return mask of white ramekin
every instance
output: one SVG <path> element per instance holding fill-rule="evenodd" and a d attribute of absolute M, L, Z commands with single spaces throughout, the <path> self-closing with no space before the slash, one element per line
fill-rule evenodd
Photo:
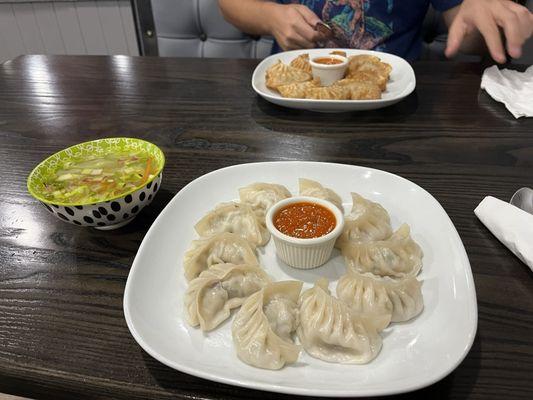
<path fill-rule="evenodd" d="M 318 55 L 310 59 L 310 64 L 312 69 L 312 73 L 314 78 L 319 78 L 321 86 L 329 86 L 335 82 L 343 78 L 348 64 L 348 59 L 343 56 L 332 54 L 325 54 L 321 55 Z M 316 63 L 314 60 L 320 58 L 332 58 L 337 59 L 342 61 L 342 63 L 338 64 L 329 65 Z"/>
<path fill-rule="evenodd" d="M 328 201 L 312 197 L 302 196 L 298 196 L 282 200 L 271 207 L 267 213 L 266 218 L 266 225 L 272 236 L 275 244 L 277 255 L 287 264 L 292 267 L 300 269 L 309 269 L 317 267 L 326 263 L 329 259 L 336 240 L 342 232 L 344 225 L 344 217 L 340 209 L 332 203 Z M 314 203 L 325 207 L 333 213 L 336 219 L 336 226 L 331 232 L 321 237 L 308 239 L 291 237 L 282 233 L 274 226 L 273 219 L 279 209 L 286 206 L 298 202 L 305 202 Z"/>

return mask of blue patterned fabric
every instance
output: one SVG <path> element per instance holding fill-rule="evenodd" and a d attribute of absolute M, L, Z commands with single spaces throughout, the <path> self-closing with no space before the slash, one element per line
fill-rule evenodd
<path fill-rule="evenodd" d="M 463 0 L 278 0 L 278 3 L 287 4 L 302 4 L 307 6 L 321 19 L 333 28 L 335 38 L 326 43 L 326 47 L 333 47 L 371 49 L 395 54 L 410 60 L 419 58 L 422 47 L 421 29 L 424 18 L 431 3 L 437 11 L 444 11 L 460 4 Z M 282 51 L 276 42 L 272 52 Z"/>

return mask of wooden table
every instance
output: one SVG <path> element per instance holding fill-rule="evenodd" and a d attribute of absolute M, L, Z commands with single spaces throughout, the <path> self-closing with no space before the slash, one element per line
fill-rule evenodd
<path fill-rule="evenodd" d="M 455 224 L 466 247 L 474 273 L 479 309 L 479 331 L 470 353 L 455 371 L 433 386 L 401 398 L 467 398 L 516 399 L 533 397 L 533 273 L 492 236 L 472 212 L 486 194 L 508 200 L 517 187 L 533 186 L 533 119 L 517 120 L 479 88 L 481 65 L 431 62 L 416 63 L 417 90 L 403 102 L 386 109 L 366 113 L 320 114 L 284 109 L 265 102 L 253 93 L 249 80 L 257 61 L 110 57 L 23 56 L 0 66 L 0 392 L 37 398 L 63 399 L 108 398 L 173 398 L 210 399 L 249 398 L 276 399 L 295 398 L 217 384 L 174 371 L 151 358 L 135 342 L 127 329 L 122 310 L 122 297 L 128 272 L 143 236 L 162 208 L 185 184 L 207 172 L 233 164 L 272 160 L 314 160 L 369 166 L 402 175 L 425 188 L 441 202 Z M 26 191 L 26 177 L 34 166 L 46 156 L 77 142 L 112 136 L 133 136 L 149 140 L 162 147 L 167 157 L 163 185 L 153 204 L 142 212 L 133 223 L 117 231 L 105 232 L 68 225 L 49 214 Z"/>

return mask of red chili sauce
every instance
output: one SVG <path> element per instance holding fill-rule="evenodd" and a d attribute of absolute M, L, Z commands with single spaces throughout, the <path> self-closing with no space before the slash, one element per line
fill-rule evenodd
<path fill-rule="evenodd" d="M 313 60 L 315 63 L 327 65 L 332 65 L 341 64 L 343 61 L 339 59 L 331 57 L 321 57 Z"/>
<path fill-rule="evenodd" d="M 297 238 L 317 238 L 325 235 L 332 231 L 336 225 L 336 218 L 334 214 L 324 206 L 315 203 L 307 202 L 296 202 L 288 205 L 278 210 L 273 219 L 274 226 L 281 232 L 289 236 Z"/>

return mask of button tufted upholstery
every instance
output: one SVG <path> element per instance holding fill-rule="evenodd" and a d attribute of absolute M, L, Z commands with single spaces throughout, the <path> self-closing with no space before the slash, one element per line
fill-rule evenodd
<path fill-rule="evenodd" d="M 259 58 L 264 58 L 270 54 L 273 41 L 267 38 L 255 38 L 243 33 L 224 20 L 216 0 L 152 0 L 152 9 L 159 53 L 160 56 L 195 57 Z"/>

